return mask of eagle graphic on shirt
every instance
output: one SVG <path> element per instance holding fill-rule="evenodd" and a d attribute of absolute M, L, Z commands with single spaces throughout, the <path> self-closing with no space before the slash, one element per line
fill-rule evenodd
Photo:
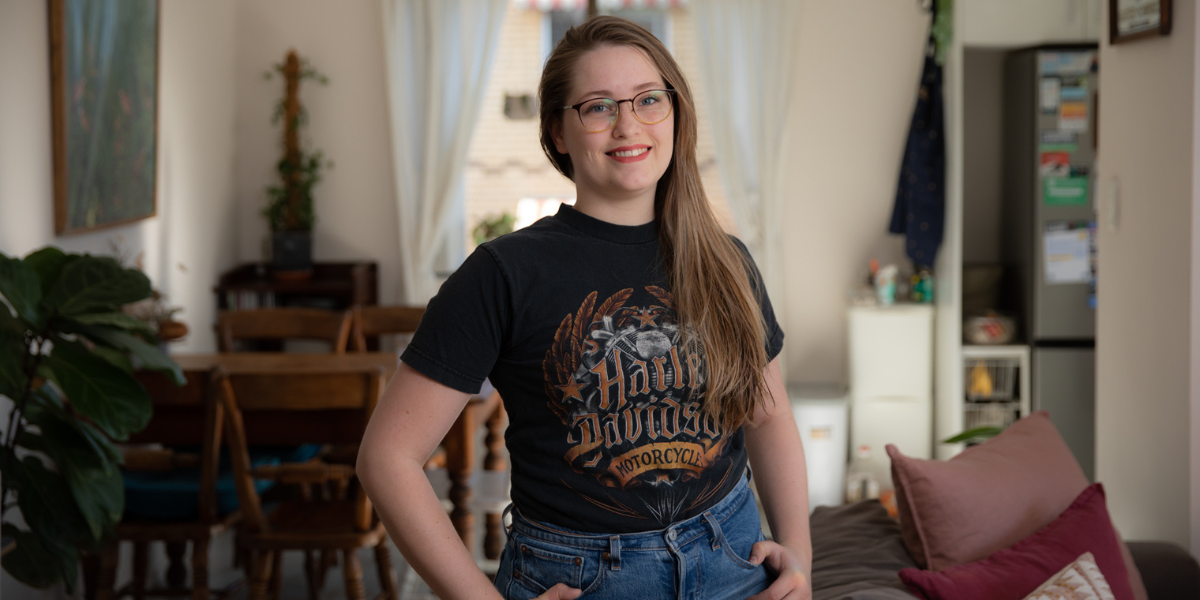
<path fill-rule="evenodd" d="M 709 501 L 724 485 L 734 462 L 725 453 L 729 439 L 719 422 L 702 410 L 705 377 L 703 348 L 684 353 L 672 295 L 660 287 L 647 285 L 644 306 L 629 305 L 636 289 L 623 288 L 597 305 L 598 292 L 589 294 L 575 313 L 565 315 L 543 362 L 548 404 L 566 427 L 568 450 L 564 457 L 574 472 L 600 482 L 602 494 L 582 493 L 567 480 L 562 482 L 598 507 L 626 517 L 653 520 L 665 525 L 677 520 L 677 516 Z"/>

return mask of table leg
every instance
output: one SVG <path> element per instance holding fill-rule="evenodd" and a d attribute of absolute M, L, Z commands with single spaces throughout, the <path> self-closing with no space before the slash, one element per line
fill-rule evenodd
<path fill-rule="evenodd" d="M 506 462 L 501 452 L 504 446 L 503 430 L 506 419 L 506 414 L 502 403 L 498 403 L 486 422 L 487 434 L 485 439 L 486 451 L 484 462 L 484 469 L 488 471 L 504 471 L 506 467 Z M 502 514 L 495 512 L 488 512 L 486 516 L 484 546 L 484 554 L 487 559 L 492 560 L 498 559 L 503 548 L 504 540 L 502 533 Z"/>
<path fill-rule="evenodd" d="M 452 428 L 447 434 L 444 443 L 447 453 L 447 469 L 451 484 L 449 494 L 453 507 L 451 514 L 451 520 L 464 544 L 473 555 L 476 546 L 473 539 L 474 518 L 470 508 L 472 493 L 469 481 L 473 468 L 475 452 L 474 434 L 477 417 L 476 403 L 469 401 Z"/>

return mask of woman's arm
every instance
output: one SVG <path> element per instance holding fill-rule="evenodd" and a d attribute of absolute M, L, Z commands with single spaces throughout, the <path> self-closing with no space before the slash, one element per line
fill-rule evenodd
<path fill-rule="evenodd" d="M 423 471 L 423 466 L 454 423 L 470 396 L 441 384 L 402 363 L 386 389 L 370 420 L 361 443 L 356 468 L 357 475 L 393 541 L 406 559 L 440 599 L 501 599 L 500 595 L 491 582 L 477 566 L 463 544 Z M 538 598 L 549 600 L 569 600 L 577 597 L 581 591 L 559 583 Z"/>
<path fill-rule="evenodd" d="M 746 426 L 746 443 L 757 489 L 760 495 L 773 536 L 773 542 L 761 542 L 755 545 L 750 558 L 753 563 L 763 562 L 778 575 L 768 590 L 754 597 L 774 600 L 787 599 L 806 600 L 811 598 L 812 549 L 809 528 L 808 497 L 805 455 L 776 357 L 766 368 L 766 381 L 770 397 L 766 405 L 757 412 L 753 423 Z"/>
<path fill-rule="evenodd" d="M 402 363 L 384 392 L 363 437 L 357 461 L 357 475 L 393 541 L 409 563 L 441 599 L 468 599 L 501 598 L 492 584 L 477 566 L 461 541 L 423 471 L 423 465 L 452 426 L 469 399 L 469 395 L 440 384 Z"/>

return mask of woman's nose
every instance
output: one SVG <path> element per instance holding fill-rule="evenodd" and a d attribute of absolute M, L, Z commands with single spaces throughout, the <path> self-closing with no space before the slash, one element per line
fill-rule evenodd
<path fill-rule="evenodd" d="M 640 121 L 636 117 L 633 113 L 633 100 L 624 100 L 617 103 L 618 107 L 617 120 L 613 127 L 614 133 L 622 137 L 632 128 L 641 125 Z M 621 106 L 627 102 L 629 103 L 628 107 Z"/>

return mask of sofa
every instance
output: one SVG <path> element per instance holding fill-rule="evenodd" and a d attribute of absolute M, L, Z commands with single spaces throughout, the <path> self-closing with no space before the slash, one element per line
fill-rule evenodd
<path fill-rule="evenodd" d="M 814 600 L 876 600 L 921 598 L 927 600 L 1020 600 L 1026 598 L 1114 598 L 1118 600 L 1200 600 L 1200 565 L 1184 548 L 1165 542 L 1122 540 L 1107 513 L 1103 483 L 1089 483 L 1044 411 L 1020 420 L 991 441 L 970 448 L 947 462 L 906 457 L 893 446 L 888 447 L 898 510 L 894 519 L 878 501 L 869 500 L 838 507 L 817 507 L 811 517 Z"/>

